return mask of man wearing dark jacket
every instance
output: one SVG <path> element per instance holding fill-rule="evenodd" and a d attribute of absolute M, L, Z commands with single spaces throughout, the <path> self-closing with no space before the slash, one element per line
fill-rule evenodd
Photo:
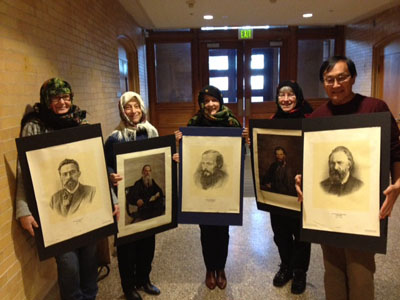
<path fill-rule="evenodd" d="M 136 181 L 134 185 L 128 189 L 128 192 L 126 198 L 128 203 L 132 205 L 136 205 L 138 207 L 138 211 L 137 215 L 138 219 L 136 221 L 144 220 L 158 216 L 159 216 L 165 213 L 164 201 L 164 197 L 163 193 L 161 189 L 154 180 L 151 175 L 152 170 L 150 165 L 145 165 L 142 169 L 142 178 Z"/>

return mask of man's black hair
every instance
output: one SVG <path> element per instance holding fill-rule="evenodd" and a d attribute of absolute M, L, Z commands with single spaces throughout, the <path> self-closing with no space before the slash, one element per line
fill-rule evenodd
<path fill-rule="evenodd" d="M 357 74 L 356 68 L 354 62 L 350 59 L 345 56 L 341 56 L 337 55 L 338 56 L 333 56 L 331 57 L 327 60 L 323 62 L 320 68 L 319 74 L 319 78 L 321 82 L 324 82 L 324 73 L 327 72 L 331 71 L 334 67 L 339 61 L 343 61 L 347 64 L 351 77 L 353 78 L 358 75 Z"/>

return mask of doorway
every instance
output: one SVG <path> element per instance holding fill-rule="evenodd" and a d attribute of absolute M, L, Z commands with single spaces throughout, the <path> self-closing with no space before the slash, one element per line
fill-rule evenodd
<path fill-rule="evenodd" d="M 201 68 L 202 80 L 203 85 L 210 84 L 219 88 L 223 95 L 224 104 L 229 107 L 238 118 L 244 126 L 248 126 L 248 119 L 264 118 L 268 118 L 276 111 L 275 98 L 275 89 L 280 79 L 282 66 L 286 64 L 283 53 L 283 41 L 237 41 L 235 42 L 205 42 L 200 45 Z"/>
<path fill-rule="evenodd" d="M 400 80 L 400 34 L 397 34 L 374 46 L 374 85 L 373 96 L 384 100 L 388 105 L 392 113 L 399 125 L 400 125 L 400 90 L 398 87 L 398 83 Z"/>

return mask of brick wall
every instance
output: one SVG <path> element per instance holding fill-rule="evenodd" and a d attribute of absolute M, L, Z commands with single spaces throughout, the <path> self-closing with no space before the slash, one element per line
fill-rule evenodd
<path fill-rule="evenodd" d="M 397 6 L 382 13 L 346 27 L 345 32 L 345 37 L 346 41 L 345 46 L 346 55 L 354 61 L 356 65 L 358 74 L 354 87 L 354 91 L 358 92 L 365 95 L 370 96 L 372 88 L 372 66 L 373 46 L 377 43 L 383 40 L 391 34 L 400 32 L 400 6 Z"/>
<path fill-rule="evenodd" d="M 75 96 L 75 104 L 88 111 L 88 120 L 92 123 L 102 122 L 103 135 L 107 136 L 119 121 L 116 102 L 119 86 L 118 51 L 117 36 L 124 35 L 133 41 L 138 50 L 141 91 L 147 102 L 147 93 L 144 42 L 141 30 L 116 0 L 70 0 L 65 1 L 43 0 L 0 0 L 0 299 L 42 299 L 56 281 L 56 271 L 54 259 L 39 262 L 35 248 L 34 240 L 25 233 L 14 219 L 13 201 L 15 190 L 16 151 L 15 140 L 19 133 L 19 124 L 27 105 L 32 105 L 39 100 L 39 88 L 46 79 L 57 76 L 67 80 L 72 86 Z"/>

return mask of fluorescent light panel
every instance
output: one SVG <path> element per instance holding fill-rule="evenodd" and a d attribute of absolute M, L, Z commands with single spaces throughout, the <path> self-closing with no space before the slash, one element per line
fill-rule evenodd
<path fill-rule="evenodd" d="M 201 27 L 201 30 L 227 30 L 244 29 L 269 29 L 270 27 L 269 25 L 266 25 L 262 26 L 232 26 L 214 27 Z"/>

